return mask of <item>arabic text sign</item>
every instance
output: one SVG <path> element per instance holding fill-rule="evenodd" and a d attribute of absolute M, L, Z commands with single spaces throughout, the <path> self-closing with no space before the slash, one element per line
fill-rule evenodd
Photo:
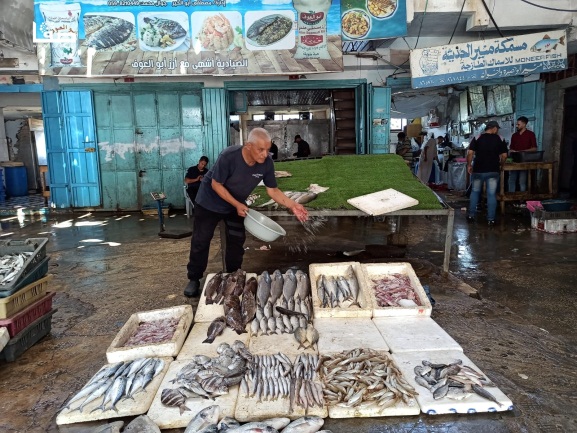
<path fill-rule="evenodd" d="M 413 50 L 410 59 L 413 88 L 432 87 L 467 82 L 479 81 L 567 69 L 567 57 L 566 34 L 564 30 L 545 33 L 531 34 L 497 39 L 471 42 L 453 45 Z"/>
<path fill-rule="evenodd" d="M 292 74 L 323 72 L 341 72 L 343 68 L 341 48 L 340 0 L 298 0 L 274 2 L 259 0 L 35 0 L 34 15 L 34 41 L 38 43 L 40 75 L 96 76 L 157 75 L 231 75 Z"/>

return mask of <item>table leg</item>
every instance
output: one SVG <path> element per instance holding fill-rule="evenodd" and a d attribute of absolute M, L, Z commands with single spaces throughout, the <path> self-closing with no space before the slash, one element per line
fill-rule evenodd
<path fill-rule="evenodd" d="M 548 169 L 548 176 L 549 190 L 549 194 L 553 195 L 553 169 L 552 167 Z"/>
<path fill-rule="evenodd" d="M 532 178 L 533 170 L 527 170 L 527 192 L 531 193 L 532 189 L 532 184 L 531 180 Z"/>
<path fill-rule="evenodd" d="M 505 214 L 505 195 L 504 197 L 505 191 L 505 184 L 504 186 L 505 181 L 504 170 L 500 170 L 500 202 L 501 214 Z"/>
<path fill-rule="evenodd" d="M 450 207 L 447 217 L 447 229 L 446 236 L 444 257 L 443 268 L 443 272 L 444 276 L 448 276 L 453 236 L 454 216 L 454 209 Z"/>

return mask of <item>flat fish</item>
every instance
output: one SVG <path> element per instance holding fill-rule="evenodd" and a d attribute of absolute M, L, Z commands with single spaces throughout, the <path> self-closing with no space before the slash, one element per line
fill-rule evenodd
<path fill-rule="evenodd" d="M 284 298 L 289 302 L 293 298 L 296 291 L 297 285 L 296 277 L 294 272 L 292 269 L 288 269 L 284 276 L 283 293 Z"/>
<path fill-rule="evenodd" d="M 86 45 L 94 48 L 97 50 L 109 48 L 124 42 L 130 37 L 134 30 L 134 25 L 130 22 L 120 18 L 111 18 L 111 20 L 94 32 L 87 38 Z"/>
<path fill-rule="evenodd" d="M 238 296 L 231 295 L 226 297 L 224 303 L 224 307 L 226 322 L 227 325 L 240 335 L 241 334 L 246 332 L 244 323 L 242 319 L 241 310 L 241 305 Z"/>
<path fill-rule="evenodd" d="M 300 347 L 306 348 L 305 344 L 307 340 L 306 333 L 306 329 L 305 329 L 301 327 L 297 327 L 294 331 L 294 336 L 296 340 L 299 344 L 298 349 L 302 348 Z"/>
<path fill-rule="evenodd" d="M 171 407 L 179 407 L 181 416 L 184 411 L 191 411 L 185 404 L 187 398 L 177 389 L 166 388 L 162 390 L 161 397 L 161 403 L 166 406 Z"/>
<path fill-rule="evenodd" d="M 258 305 L 264 308 L 264 307 L 268 300 L 271 292 L 271 278 L 268 272 L 264 271 L 258 278 L 257 297 Z"/>
<path fill-rule="evenodd" d="M 186 36 L 187 32 L 178 22 L 171 20 L 155 17 L 144 17 L 144 22 L 153 26 L 157 28 L 162 36 L 167 34 L 172 39 L 176 39 L 181 37 Z"/>
<path fill-rule="evenodd" d="M 221 271 L 216 274 L 213 277 L 209 282 L 205 290 L 206 304 L 213 304 L 214 301 L 213 298 L 216 294 L 218 289 L 222 282 L 223 276 L 223 272 Z"/>
<path fill-rule="evenodd" d="M 256 314 L 256 300 L 254 294 L 250 290 L 246 291 L 246 289 L 243 293 L 241 304 L 241 314 L 242 320 L 245 325 L 252 321 Z"/>
<path fill-rule="evenodd" d="M 211 322 L 207 331 L 207 338 L 202 342 L 211 344 L 217 336 L 221 335 L 224 330 L 226 326 L 226 318 L 223 316 L 218 317 Z"/>
<path fill-rule="evenodd" d="M 297 292 L 300 299 L 304 299 L 310 295 L 310 281 L 308 277 L 305 273 L 300 270 L 296 271 L 297 288 Z"/>
<path fill-rule="evenodd" d="M 282 273 L 278 269 L 273 272 L 272 278 L 270 296 L 271 304 L 275 304 L 283 292 L 284 279 Z"/>
<path fill-rule="evenodd" d="M 212 405 L 203 409 L 194 416 L 187 426 L 184 433 L 197 433 L 206 427 L 212 424 L 217 424 L 220 413 L 220 406 L 216 405 Z"/>

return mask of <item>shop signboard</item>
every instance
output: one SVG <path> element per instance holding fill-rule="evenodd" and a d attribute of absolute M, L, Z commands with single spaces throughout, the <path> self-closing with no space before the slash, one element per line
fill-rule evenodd
<path fill-rule="evenodd" d="M 403 36 L 407 35 L 407 23 L 406 0 L 348 0 L 342 3 L 341 10 L 342 15 L 341 18 L 342 34 L 343 40 L 348 41 L 380 39 L 384 39 Z"/>
<path fill-rule="evenodd" d="M 562 70 L 567 68 L 567 43 L 565 30 L 539 33 L 515 36 L 422 49 L 416 49 L 411 52 L 410 60 L 413 88 L 419 88 L 449 85 L 458 83 L 473 82 Z"/>
<path fill-rule="evenodd" d="M 98 77 L 103 76 L 184 75 L 292 75 L 343 71 L 341 40 L 341 0 L 63 0 L 34 0 L 34 40 L 38 45 L 39 68 L 42 75 Z"/>

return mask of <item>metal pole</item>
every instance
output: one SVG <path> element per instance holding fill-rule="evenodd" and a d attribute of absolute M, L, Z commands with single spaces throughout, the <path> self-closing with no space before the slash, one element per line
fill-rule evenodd
<path fill-rule="evenodd" d="M 443 273 L 445 277 L 448 276 L 450 260 L 452 243 L 453 238 L 454 216 L 454 209 L 449 207 L 449 211 L 447 217 L 447 230 L 445 244 L 445 248 L 443 266 Z"/>

